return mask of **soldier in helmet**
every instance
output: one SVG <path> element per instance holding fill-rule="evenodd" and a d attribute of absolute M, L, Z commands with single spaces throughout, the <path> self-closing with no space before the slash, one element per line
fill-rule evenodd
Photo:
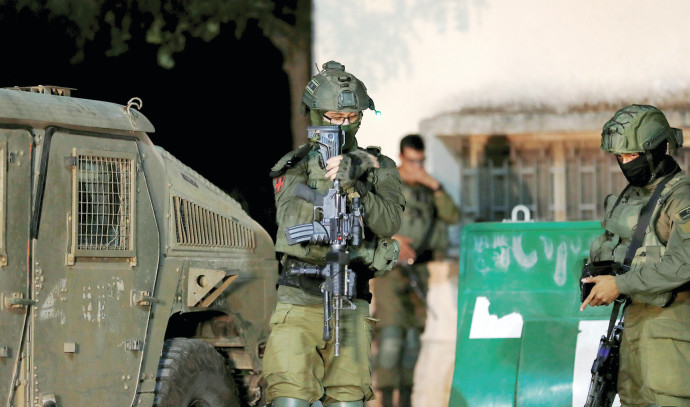
<path fill-rule="evenodd" d="M 380 153 L 380 148 L 359 148 L 355 135 L 362 122 L 364 110 L 375 108 L 363 83 L 337 62 L 329 61 L 323 65 L 323 69 L 309 81 L 303 95 L 303 108 L 314 126 L 340 125 L 345 134 L 341 155 L 323 161 L 313 145 L 306 144 L 282 158 L 272 169 L 278 229 L 276 240 L 276 250 L 282 265 L 278 285 L 278 302 L 271 320 L 272 332 L 266 347 L 263 373 L 268 383 L 267 400 L 275 407 L 306 407 L 319 401 L 326 406 L 358 407 L 374 397 L 370 368 L 371 335 L 374 321 L 368 313 L 372 296 L 369 289 L 369 280 L 393 267 L 398 258 L 399 246 L 391 237 L 399 228 L 405 200 L 400 190 L 401 180 L 394 161 Z M 323 266 L 328 247 L 309 243 L 289 245 L 284 232 L 287 227 L 312 222 L 314 218 L 313 204 L 295 196 L 295 188 L 301 183 L 321 193 L 331 188 L 336 177 L 351 197 L 359 197 L 363 208 L 364 240 L 357 250 L 349 251 L 350 267 L 356 274 L 355 310 L 340 311 L 340 355 L 335 357 L 333 342 L 323 340 L 324 315 L 322 294 L 319 288 L 322 280 L 318 277 L 292 275 L 289 270 L 296 267 Z"/>
<path fill-rule="evenodd" d="M 618 391 L 623 406 L 690 406 L 690 388 L 687 384 L 690 376 L 690 266 L 690 177 L 681 172 L 677 163 L 666 151 L 674 151 L 682 145 L 682 131 L 670 126 L 662 111 L 650 105 L 632 105 L 619 110 L 603 127 L 601 149 L 615 155 L 622 171 L 629 183 L 619 196 L 609 195 L 605 202 L 605 214 L 602 224 L 606 232 L 593 242 L 590 249 L 590 261 L 610 260 L 630 266 L 629 272 L 619 275 L 602 275 L 583 279 L 583 283 L 596 283 L 581 307 L 607 305 L 623 295 L 631 301 L 625 311 L 625 325 L 621 344 Z M 639 223 L 643 225 L 648 217 L 646 207 L 651 215 L 640 241 L 634 233 Z M 628 246 L 638 246 L 634 253 L 628 253 Z"/>
<path fill-rule="evenodd" d="M 442 253 L 447 247 L 447 225 L 459 222 L 459 212 L 455 204 L 440 182 L 426 172 L 424 167 L 425 155 L 424 141 L 420 135 L 410 134 L 400 140 L 399 171 L 403 182 L 402 189 L 406 204 L 400 229 L 394 237 L 401 245 L 398 265 L 375 281 L 375 298 L 376 316 L 379 320 L 377 331 L 378 351 L 375 375 L 377 387 L 382 393 L 382 407 L 393 407 L 393 392 L 398 388 L 398 407 L 410 407 L 414 370 L 421 346 L 420 336 L 425 324 L 426 312 L 425 301 L 428 276 L 427 264 L 435 254 Z"/>

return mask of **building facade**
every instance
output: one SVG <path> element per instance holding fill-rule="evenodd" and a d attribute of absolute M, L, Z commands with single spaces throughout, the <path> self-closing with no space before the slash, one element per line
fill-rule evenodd
<path fill-rule="evenodd" d="M 518 204 L 528 208 L 530 219 L 540 221 L 569 221 L 602 219 L 604 197 L 622 190 L 627 183 L 614 159 L 600 150 L 601 127 L 616 112 L 616 108 L 559 113 L 546 111 L 522 111 L 510 112 L 466 111 L 442 114 L 422 122 L 420 128 L 429 146 L 429 170 L 443 182 L 459 203 L 462 213 L 462 224 L 483 221 L 502 221 L 510 218 Z M 665 112 L 671 126 L 683 128 L 686 142 L 690 137 L 690 109 L 655 105 Z M 676 157 L 683 170 L 688 171 L 690 164 L 690 148 L 686 147 L 679 150 Z"/>

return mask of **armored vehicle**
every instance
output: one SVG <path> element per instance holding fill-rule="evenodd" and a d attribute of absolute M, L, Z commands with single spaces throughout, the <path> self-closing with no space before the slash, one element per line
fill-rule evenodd
<path fill-rule="evenodd" d="M 134 97 L 126 106 L 72 97 L 70 88 L 40 86 L 0 89 L 0 398 L 4 406 L 47 407 L 122 406 L 252 406 L 262 402 L 261 366 L 264 346 L 270 331 L 268 320 L 275 304 L 275 287 L 278 266 L 271 237 L 231 197 L 148 139 L 154 127 L 141 112 L 141 101 Z"/>

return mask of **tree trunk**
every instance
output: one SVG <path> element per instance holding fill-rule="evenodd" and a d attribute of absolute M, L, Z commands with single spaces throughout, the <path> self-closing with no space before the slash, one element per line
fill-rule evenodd
<path fill-rule="evenodd" d="M 311 78 L 311 72 L 312 56 L 311 52 L 312 44 L 312 0 L 298 0 L 295 9 L 295 26 L 284 29 L 270 30 L 267 34 L 271 41 L 281 52 L 283 56 L 283 68 L 287 75 L 290 91 L 291 127 L 293 144 L 295 148 L 307 141 L 306 127 L 310 125 L 309 117 L 300 114 L 303 92 L 307 83 Z"/>

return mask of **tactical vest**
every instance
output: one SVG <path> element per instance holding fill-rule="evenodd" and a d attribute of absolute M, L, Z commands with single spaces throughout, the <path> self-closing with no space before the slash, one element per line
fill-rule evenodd
<path fill-rule="evenodd" d="M 650 194 L 639 196 L 633 193 L 635 188 L 629 188 L 619 200 L 617 195 L 609 195 L 605 202 L 605 215 L 602 221 L 602 227 L 606 230 L 605 234 L 593 243 L 590 251 L 592 260 L 612 260 L 622 264 L 634 234 L 642 208 L 648 201 Z M 656 230 L 656 226 L 660 213 L 669 197 L 677 188 L 690 185 L 690 177 L 678 173 L 665 186 L 656 204 L 646 229 L 642 244 L 636 251 L 631 264 L 631 270 L 635 270 L 650 264 L 660 261 L 666 250 L 666 244 L 661 241 Z M 635 294 L 632 299 L 647 303 L 664 305 L 671 299 L 671 292 L 659 294 Z"/>
<path fill-rule="evenodd" d="M 418 251 L 424 239 L 431 227 L 436 214 L 434 203 L 433 191 L 428 188 L 421 185 L 416 185 L 412 186 L 402 183 L 402 192 L 406 200 L 406 204 L 398 234 L 410 237 L 413 241 L 413 248 Z"/>
<path fill-rule="evenodd" d="M 324 193 L 333 186 L 333 182 L 326 178 L 326 172 L 322 157 L 317 150 L 309 150 L 305 157 L 307 161 L 308 186 L 320 193 Z M 306 292 L 315 295 L 321 295 L 320 286 L 324 279 L 319 277 L 303 276 L 305 275 L 298 276 L 282 271 L 277 284 L 300 288 Z M 372 297 L 369 288 L 369 280 L 374 277 L 374 271 L 370 270 L 367 266 L 357 261 L 352 261 L 349 266 L 357 273 L 356 286 L 356 297 L 370 302 Z M 283 256 L 281 263 L 284 269 L 303 265 L 312 265 L 291 256 Z M 368 235 L 365 227 L 365 238 L 360 251 L 367 250 L 367 241 L 372 241 L 372 235 L 370 231 Z M 368 182 L 373 182 L 374 172 L 370 171 L 361 177 Z M 380 149 L 374 147 L 372 148 L 366 148 L 367 152 L 376 156 L 380 155 Z M 319 250 L 325 254 L 328 250 L 328 246 L 320 245 Z M 285 172 L 281 169 L 274 173 Z M 325 264 L 318 264 L 319 267 Z"/>

